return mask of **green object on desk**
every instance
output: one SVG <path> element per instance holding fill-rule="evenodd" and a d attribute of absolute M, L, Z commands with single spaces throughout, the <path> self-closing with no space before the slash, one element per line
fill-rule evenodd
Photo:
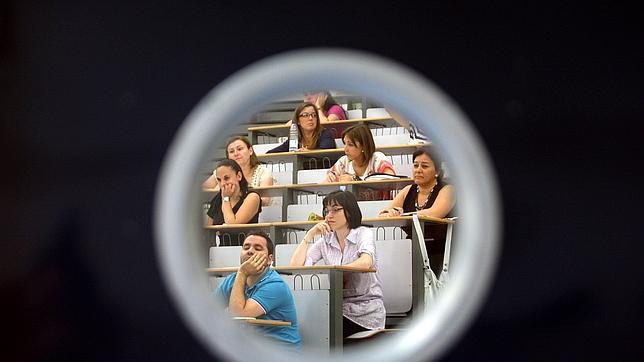
<path fill-rule="evenodd" d="M 324 217 L 323 217 L 319 215 L 314 212 L 311 212 L 308 217 L 308 221 L 315 221 L 324 220 Z"/>

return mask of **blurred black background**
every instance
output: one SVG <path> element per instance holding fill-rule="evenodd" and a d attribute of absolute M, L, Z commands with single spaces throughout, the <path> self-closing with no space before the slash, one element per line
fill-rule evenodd
<path fill-rule="evenodd" d="M 453 97 L 470 117 L 489 150 L 498 174 L 504 207 L 504 246 L 497 277 L 486 303 L 470 329 L 445 356 L 445 360 L 500 359 L 527 360 L 644 359 L 644 284 L 641 212 L 643 91 L 642 23 L 634 9 L 614 4 L 572 6 L 504 3 L 477 8 L 459 1 L 412 6 L 399 4 L 301 3 L 252 4 L 208 1 L 172 2 L 4 1 L 0 7 L 0 63 L 2 119 L 0 126 L 0 150 L 2 156 L 2 272 L 0 282 L 4 361 L 212 360 L 181 322 L 160 279 L 152 235 L 152 207 L 158 172 L 172 136 L 192 108 L 207 92 L 232 73 L 261 58 L 287 50 L 316 46 L 335 46 L 361 49 L 387 56 L 421 72 Z"/>

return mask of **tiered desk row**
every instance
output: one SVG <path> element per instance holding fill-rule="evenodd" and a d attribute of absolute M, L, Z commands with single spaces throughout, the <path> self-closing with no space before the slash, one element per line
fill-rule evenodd
<path fill-rule="evenodd" d="M 265 154 L 268 149 L 257 143 L 267 138 L 277 138 L 288 135 L 288 126 L 249 127 L 249 137 L 261 161 L 271 166 L 277 184 L 273 186 L 254 188 L 262 197 L 269 197 L 280 201 L 264 207 L 258 224 L 205 226 L 206 233 L 223 235 L 227 232 L 241 233 L 260 229 L 266 231 L 276 243 L 275 254 L 275 268 L 292 288 L 298 311 L 299 326 L 304 345 L 337 350 L 342 348 L 342 274 L 346 272 L 376 272 L 372 270 L 355 270 L 340 266 L 289 267 L 290 256 L 306 231 L 318 221 L 308 221 L 309 213 L 322 214 L 321 198 L 330 192 L 343 188 L 363 197 L 372 194 L 377 196 L 359 202 L 363 217 L 363 225 L 373 227 L 378 255 L 378 273 L 382 284 L 388 321 L 408 318 L 425 310 L 424 271 L 428 266 L 423 236 L 416 233 L 416 228 L 411 228 L 412 234 L 407 236 L 401 229 L 412 225 L 412 216 L 377 218 L 378 211 L 388 205 L 393 195 L 405 186 L 414 183 L 410 178 L 359 181 L 319 184 L 332 162 L 344 154 L 342 148 L 301 152 L 292 152 Z M 213 277 L 222 277 L 237 270 L 241 247 L 227 247 L 223 237 L 219 241 L 222 246 L 210 248 L 209 274 Z M 407 144 L 387 145 L 377 142 L 377 150 L 389 155 L 398 174 L 411 176 L 411 154 L 420 146 Z M 364 123 L 384 131 L 387 127 L 398 128 L 398 124 L 390 118 L 371 118 L 335 122 L 349 124 Z M 419 216 L 420 230 L 424 230 L 425 224 L 447 224 L 449 239 L 454 220 Z M 207 203 L 214 195 L 213 189 L 203 191 L 203 202 Z M 328 309 L 328 314 L 319 312 Z M 398 167 L 404 164 L 408 167 Z"/>

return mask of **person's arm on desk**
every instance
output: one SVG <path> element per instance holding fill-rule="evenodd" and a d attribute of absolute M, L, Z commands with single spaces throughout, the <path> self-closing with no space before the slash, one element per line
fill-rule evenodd
<path fill-rule="evenodd" d="M 372 267 L 373 265 L 373 261 L 372 256 L 366 253 L 362 253 L 359 257 L 359 258 L 354 261 L 350 263 L 345 265 L 346 266 L 354 267 L 359 268 L 363 268 L 367 269 Z"/>
<path fill-rule="evenodd" d="M 229 301 L 229 311 L 233 316 L 256 317 L 266 314 L 264 310 L 258 303 L 251 299 L 246 299 L 245 294 L 245 288 L 248 277 L 259 275 L 268 267 L 265 254 L 255 254 L 243 263 L 240 267 L 237 273 L 232 289 Z"/>
<path fill-rule="evenodd" d="M 387 207 L 381 210 L 378 215 L 380 217 L 392 217 L 399 216 L 404 211 L 403 208 L 404 199 L 412 186 L 408 185 L 403 188 L 396 196 Z"/>

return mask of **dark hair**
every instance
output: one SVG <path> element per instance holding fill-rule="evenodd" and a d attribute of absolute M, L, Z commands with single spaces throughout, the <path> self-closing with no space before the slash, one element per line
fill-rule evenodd
<path fill-rule="evenodd" d="M 376 150 L 375 144 L 373 138 L 373 136 L 369 127 L 363 124 L 359 124 L 350 127 L 344 130 L 342 134 L 342 140 L 346 143 L 344 140 L 345 136 L 355 143 L 359 143 L 363 149 L 365 158 L 368 163 L 371 159 Z"/>
<path fill-rule="evenodd" d="M 434 164 L 435 169 L 438 176 L 437 178 L 437 182 L 442 182 L 443 173 L 442 170 L 442 162 L 438 156 L 434 156 L 430 153 L 428 148 L 423 147 L 416 150 L 412 155 L 412 161 L 413 161 L 418 157 L 422 155 L 426 155 L 431 159 Z"/>
<path fill-rule="evenodd" d="M 317 147 L 319 142 L 320 136 L 324 128 L 322 127 L 315 105 L 311 103 L 303 103 L 296 108 L 294 112 L 293 121 L 297 122 L 299 139 L 301 144 L 309 149 L 313 149 Z M 316 117 L 317 125 L 313 132 L 313 145 L 304 145 L 303 142 L 304 139 L 301 127 L 299 123 L 299 115 L 305 107 L 313 107 Z"/>
<path fill-rule="evenodd" d="M 342 110 L 343 114 L 344 112 L 345 119 L 348 118 L 346 113 L 343 107 L 339 105 L 339 103 L 331 96 L 330 92 L 326 91 L 321 91 L 322 94 L 323 92 L 326 96 L 326 100 L 322 108 L 326 112 L 334 105 L 338 105 Z"/>
<path fill-rule="evenodd" d="M 269 256 L 270 255 L 274 255 L 274 244 L 269 235 L 264 232 L 260 230 L 253 230 L 246 234 L 246 238 L 244 240 L 251 236 L 258 236 L 264 238 L 266 241 Z"/>
<path fill-rule="evenodd" d="M 343 207 L 344 214 L 347 220 L 350 229 L 358 228 L 362 223 L 362 214 L 356 198 L 352 192 L 339 190 L 329 193 L 323 200 L 323 213 L 326 217 L 326 208 L 332 204 L 337 204 Z"/>
<path fill-rule="evenodd" d="M 234 142 L 239 140 L 243 142 L 250 150 L 252 147 L 252 145 L 248 138 L 244 136 L 235 136 L 230 138 L 229 138 L 226 144 L 225 155 L 226 153 L 226 158 L 229 158 L 228 147 L 230 144 Z M 253 153 L 250 156 L 250 161 L 249 159 L 251 169 L 260 164 L 256 154 L 253 149 Z"/>
<path fill-rule="evenodd" d="M 240 188 L 241 194 L 244 195 L 248 193 L 248 183 L 244 176 L 242 169 L 236 161 L 230 159 L 227 159 L 220 161 L 215 170 L 221 167 L 230 167 L 236 174 L 241 172 Z"/>
<path fill-rule="evenodd" d="M 306 96 L 306 94 L 317 94 L 321 93 L 325 95 L 326 97 L 325 103 L 322 105 L 322 109 L 325 113 L 329 111 L 330 108 L 334 105 L 338 105 L 342 111 L 344 115 L 344 118 L 347 119 L 348 117 L 345 110 L 344 109 L 332 96 L 329 91 L 323 90 L 319 90 L 317 91 L 308 91 L 304 92 Z"/>

